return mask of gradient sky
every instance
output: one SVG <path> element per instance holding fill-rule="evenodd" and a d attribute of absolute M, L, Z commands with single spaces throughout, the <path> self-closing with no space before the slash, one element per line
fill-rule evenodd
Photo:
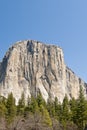
<path fill-rule="evenodd" d="M 87 0 L 0 0 L 0 60 L 2 59 L 9 47 L 17 41 L 22 40 L 31 39 L 41 41 L 43 42 L 57 45 L 63 48 L 65 60 L 65 63 L 80 77 L 87 82 Z"/>

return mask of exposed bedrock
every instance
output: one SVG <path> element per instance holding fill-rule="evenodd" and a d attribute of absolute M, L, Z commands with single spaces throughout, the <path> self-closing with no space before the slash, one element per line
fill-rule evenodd
<path fill-rule="evenodd" d="M 78 97 L 80 85 L 83 87 L 85 96 L 86 96 L 86 92 L 87 84 L 74 74 L 74 72 L 67 67 L 66 66 L 64 62 L 64 58 L 62 49 L 59 47 L 52 45 L 43 44 L 43 43 L 37 41 L 30 40 L 26 41 L 23 41 L 15 43 L 8 51 L 0 64 L 0 94 L 6 97 L 7 97 L 8 93 L 12 92 L 15 98 L 17 103 L 19 99 L 21 96 L 21 94 L 23 91 L 27 100 L 28 95 L 30 97 L 32 93 L 35 97 L 39 91 L 40 91 L 44 99 L 47 101 L 48 98 L 51 98 L 53 100 L 56 96 L 62 103 L 62 101 L 66 93 L 69 99 L 73 97 L 77 98 Z"/>

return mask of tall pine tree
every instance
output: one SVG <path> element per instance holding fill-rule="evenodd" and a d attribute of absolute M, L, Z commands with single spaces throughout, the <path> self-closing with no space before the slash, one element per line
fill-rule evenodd
<path fill-rule="evenodd" d="M 78 124 L 79 130 L 83 130 L 85 126 L 85 125 L 87 122 L 87 101 L 85 100 L 83 90 L 81 86 L 80 87 L 79 96 L 77 104 L 76 115 L 76 120 L 77 118 L 76 122 L 77 126 Z"/>
<path fill-rule="evenodd" d="M 15 98 L 14 98 L 12 93 L 11 92 L 8 96 L 6 104 L 7 112 L 6 114 L 7 120 L 10 124 L 11 120 L 12 122 L 13 120 L 16 115 L 16 111 Z"/>
<path fill-rule="evenodd" d="M 24 114 L 25 104 L 25 96 L 23 92 L 21 95 L 21 99 L 20 97 L 17 108 L 17 114 L 19 115 L 23 115 Z"/>
<path fill-rule="evenodd" d="M 62 105 L 62 110 L 61 114 L 62 112 L 61 121 L 62 125 L 63 123 L 64 130 L 66 130 L 66 126 L 67 122 L 69 122 L 71 117 L 70 116 L 70 112 L 69 103 L 67 95 L 65 95 Z"/>

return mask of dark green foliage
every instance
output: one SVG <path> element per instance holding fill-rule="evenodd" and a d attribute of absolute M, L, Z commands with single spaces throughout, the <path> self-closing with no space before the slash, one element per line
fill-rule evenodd
<path fill-rule="evenodd" d="M 58 120 L 60 120 L 62 115 L 62 105 L 58 102 L 58 98 L 56 97 L 55 96 L 54 104 L 55 116 Z"/>
<path fill-rule="evenodd" d="M 36 98 L 36 103 L 37 101 L 39 108 L 41 104 L 42 105 L 45 107 L 46 107 L 46 103 L 42 96 L 40 92 L 39 92 Z"/>
<path fill-rule="evenodd" d="M 77 116 L 76 118 L 77 112 L 77 99 L 76 101 L 73 97 L 72 100 L 69 101 L 70 108 L 71 112 L 71 122 L 72 120 L 75 124 L 77 121 Z"/>
<path fill-rule="evenodd" d="M 80 86 L 79 96 L 77 100 L 76 101 L 73 97 L 72 100 L 70 102 L 70 107 L 72 115 L 72 121 L 78 126 L 79 130 L 83 130 L 85 126 L 87 123 L 87 100 L 85 100 L 82 87 Z"/>
<path fill-rule="evenodd" d="M 69 101 L 68 100 L 67 95 L 65 95 L 65 97 L 62 103 L 59 103 L 57 98 L 55 96 L 55 100 L 53 101 L 49 99 L 47 103 L 44 100 L 40 92 L 35 99 L 32 95 L 30 99 L 29 96 L 27 102 L 25 102 L 25 97 L 23 92 L 19 100 L 18 105 L 15 105 L 15 100 L 12 93 L 9 94 L 7 99 L 1 96 L 0 97 L 0 121 L 3 121 L 5 125 L 8 124 L 10 129 L 10 124 L 16 124 L 16 126 L 14 126 L 14 130 L 17 126 L 21 125 L 21 126 L 22 128 L 24 124 L 25 126 L 23 127 L 29 126 L 29 129 L 33 128 L 35 129 L 48 128 L 49 126 L 49 130 L 85 130 L 84 129 L 87 123 L 87 100 L 85 100 L 82 87 L 80 87 L 79 96 L 77 100 L 73 98 Z M 30 125 L 32 124 L 33 126 Z M 21 124 L 20 123 L 21 121 Z M 78 126 L 78 129 L 77 128 Z"/>
<path fill-rule="evenodd" d="M 47 105 L 47 109 L 51 117 L 55 117 L 55 111 L 54 102 L 53 102 L 48 99 Z"/>
<path fill-rule="evenodd" d="M 31 97 L 31 101 L 29 105 L 29 111 L 33 113 L 33 115 L 36 111 L 40 111 L 39 110 L 38 104 L 36 100 L 32 95 Z"/>
<path fill-rule="evenodd" d="M 7 110 L 6 117 L 9 123 L 12 121 L 13 121 L 13 120 L 16 115 L 16 109 L 15 100 L 12 93 L 11 92 L 8 96 L 7 100 L 6 105 Z"/>
<path fill-rule="evenodd" d="M 69 104 L 68 99 L 66 94 L 65 97 L 63 101 L 62 108 L 62 112 L 63 120 L 67 121 L 70 120 L 69 109 Z"/>
<path fill-rule="evenodd" d="M 62 108 L 61 115 L 62 113 L 60 120 L 64 128 L 64 130 L 66 130 L 67 121 L 68 123 L 70 120 L 70 111 L 68 99 L 66 94 L 62 104 Z"/>
<path fill-rule="evenodd" d="M 6 99 L 4 97 L 0 96 L 0 117 L 5 117 L 6 111 L 7 113 L 6 103 Z"/>
<path fill-rule="evenodd" d="M 21 98 L 19 100 L 17 108 L 17 114 L 19 115 L 23 115 L 24 114 L 25 104 L 25 98 L 24 93 L 22 93 Z"/>
<path fill-rule="evenodd" d="M 85 125 L 87 122 L 87 102 L 84 97 L 83 92 L 83 90 L 81 86 L 80 88 L 79 97 L 77 101 L 76 115 L 76 124 L 78 125 L 79 129 L 83 130 L 85 126 Z"/>

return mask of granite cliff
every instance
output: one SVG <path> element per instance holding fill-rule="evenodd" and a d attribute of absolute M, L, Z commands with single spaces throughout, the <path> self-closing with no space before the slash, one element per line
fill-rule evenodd
<path fill-rule="evenodd" d="M 39 91 L 42 93 L 43 98 L 47 101 L 48 98 L 55 99 L 53 98 L 57 97 L 61 103 L 66 93 L 69 99 L 73 97 L 78 98 L 79 91 L 80 85 L 83 87 L 84 91 L 84 95 L 86 96 L 86 93 L 87 85 L 82 79 L 75 75 L 75 73 L 66 66 L 64 60 L 63 50 L 59 47 L 52 45 L 43 44 L 43 43 L 36 41 L 30 40 L 26 40 L 28 41 L 21 41 L 16 43 L 8 50 L 1 63 L 0 64 L 0 94 L 3 96 L 7 97 L 8 93 L 12 92 L 15 98 L 17 103 L 19 99 L 21 96 L 21 94 L 23 91 L 27 100 L 28 95 L 30 97 L 32 93 L 35 97 Z"/>

